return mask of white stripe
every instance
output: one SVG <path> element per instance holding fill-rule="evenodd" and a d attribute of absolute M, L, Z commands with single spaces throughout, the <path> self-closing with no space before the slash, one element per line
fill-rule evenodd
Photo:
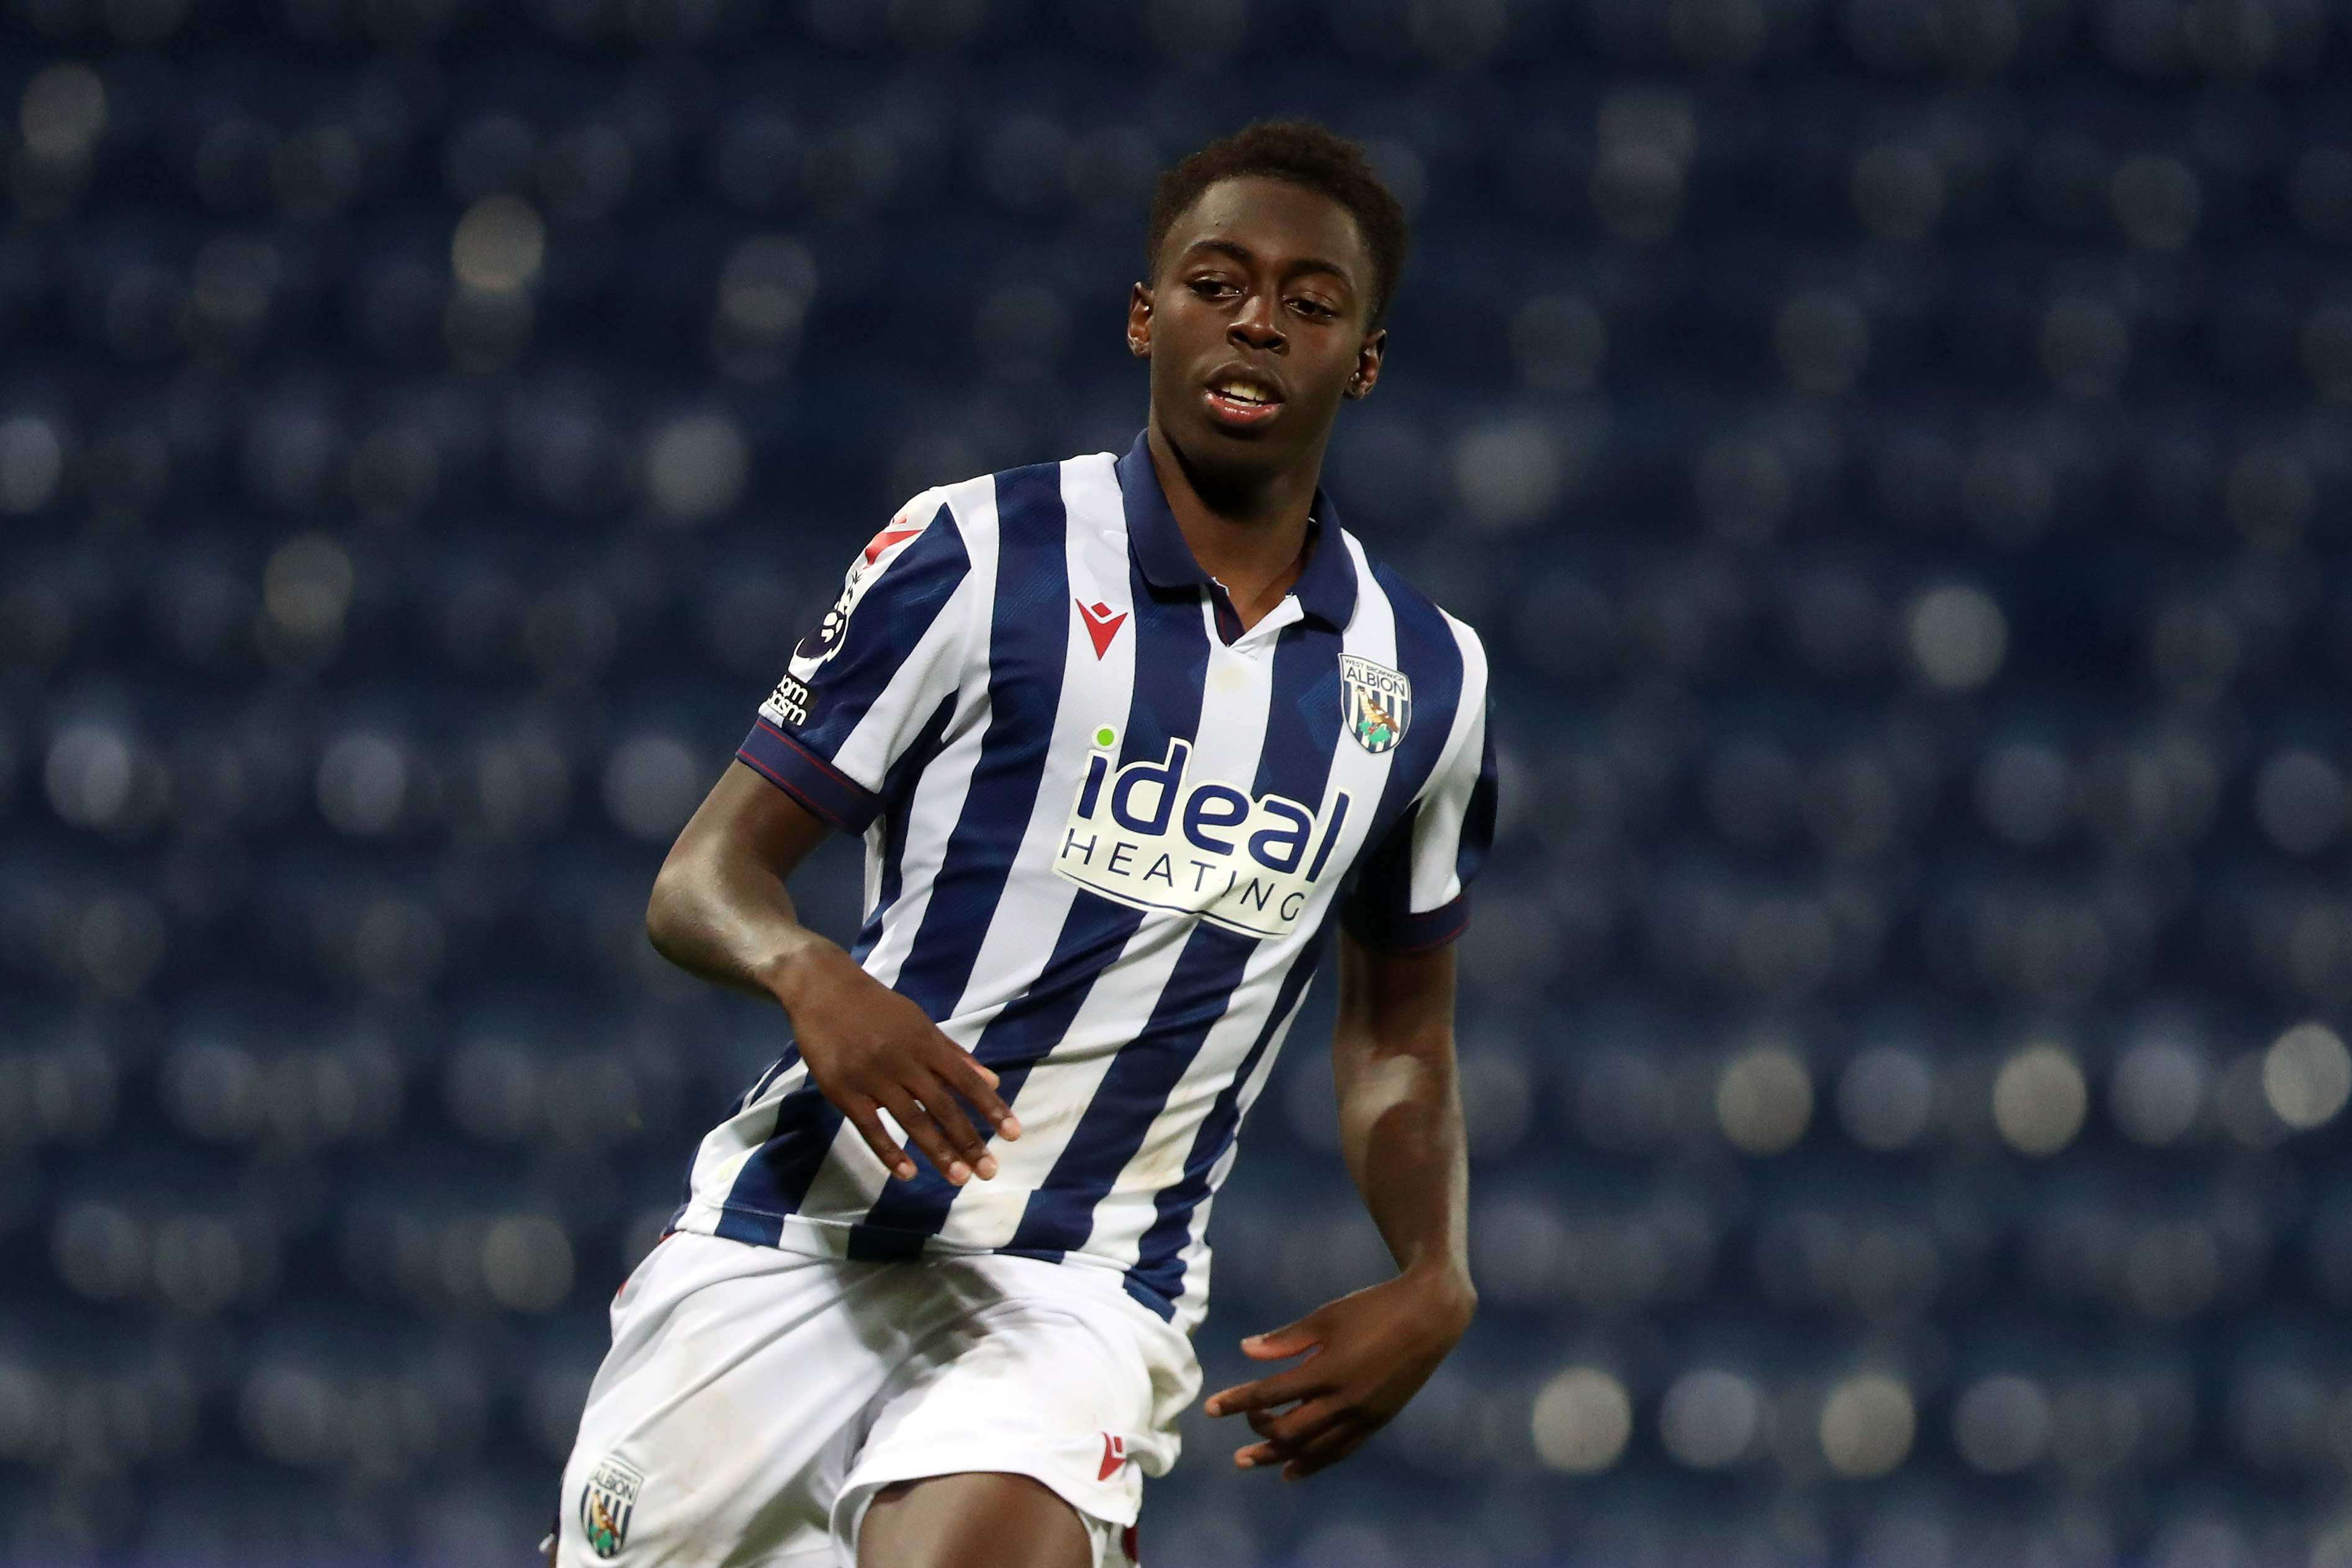
<path fill-rule="evenodd" d="M 1260 941 L 1245 962 L 1242 979 L 1230 994 L 1228 1009 L 1213 1026 L 1096 1211 L 1094 1228 L 1085 1247 L 1089 1255 L 1128 1267 L 1136 1262 L 1141 1237 L 1157 1219 L 1156 1194 L 1181 1178 L 1201 1121 L 1232 1079 L 1242 1058 L 1263 1028 L 1276 994 L 1276 978 L 1297 953 L 1291 941 Z"/>
<path fill-rule="evenodd" d="M 1333 870 L 1346 866 L 1362 843 L 1396 752 L 1373 755 L 1348 738 L 1337 706 L 1327 717 L 1335 747 L 1318 819 L 1328 825 L 1339 793 L 1350 795 L 1349 816 L 1330 862 L 1291 938 L 1261 943 L 1251 954 L 1225 1013 L 1212 1028 L 1099 1208 L 1087 1252 L 1129 1265 L 1135 1262 L 1141 1237 L 1157 1219 L 1156 1194 L 1181 1177 L 1202 1120 L 1228 1085 L 1264 1026 L 1278 994 L 1279 980 L 1296 959 L 1301 945 L 1320 926 L 1343 879 Z M 1342 640 L 1345 650 L 1390 664 L 1394 660 L 1394 612 L 1370 575 L 1360 545 L 1342 531 L 1360 578 L 1358 608 Z M 1234 750 L 1248 744 L 1247 772 L 1230 776 L 1254 781 L 1265 737 L 1266 701 L 1245 706 L 1238 693 L 1216 694 L 1203 704 L 1199 731 L 1204 750 L 1213 735 L 1232 735 Z M 1262 695 L 1271 701 L 1272 647 L 1258 669 L 1268 683 Z M 1278 1037 L 1265 1055 L 1267 1068 L 1280 1048 Z M 1254 728 L 1239 728 L 1252 715 Z"/>
<path fill-rule="evenodd" d="M 1443 908 L 1462 892 L 1457 868 L 1461 830 L 1482 767 L 1487 670 L 1483 647 L 1474 631 L 1449 615 L 1445 618 L 1461 655 L 1463 666 L 1460 692 L 1445 752 L 1422 791 L 1423 805 L 1413 830 L 1409 910 L 1416 914 Z"/>
<path fill-rule="evenodd" d="M 988 701 L 989 648 L 1000 544 L 994 482 L 992 478 L 952 486 L 946 491 L 971 561 L 968 581 L 983 585 L 972 600 L 965 635 L 967 650 L 961 666 L 962 696 L 948 744 L 921 773 L 910 801 L 900 865 L 901 894 L 862 966 L 885 985 L 894 984 L 911 951 L 971 784 L 992 715 Z M 845 1118 L 799 1208 L 810 1216 L 834 1216 L 869 1209 L 891 1176 L 856 1127 Z M 886 1112 L 880 1119 L 893 1138 L 904 1143 L 903 1131 Z M 879 854 L 880 839 L 868 838 L 869 861 Z M 869 886 L 879 887 L 869 863 Z"/>
<path fill-rule="evenodd" d="M 1040 1188 L 1082 1125 L 1083 1117 L 1118 1051 L 1136 1038 L 1170 978 L 1195 922 L 1179 915 L 1151 911 L 1087 994 L 1061 1042 L 1029 1075 L 1015 1108 L 1024 1125 L 1024 1136 L 1016 1142 L 995 1141 L 1000 1174 L 990 1182 L 971 1184 L 958 1195 L 939 1239 L 948 1247 L 1001 1247 L 1013 1239 L 1033 1190 Z"/>
<path fill-rule="evenodd" d="M 1206 1235 L 1214 1199 L 1239 1154 L 1240 1131 L 1271 1076 L 1275 1065 L 1312 989 L 1311 984 L 1302 987 L 1288 1015 L 1280 1022 L 1275 1036 L 1241 1088 L 1234 1130 L 1210 1169 L 1206 1194 L 1188 1218 L 1187 1241 L 1178 1255 L 1182 1271 L 1180 1278 L 1181 1295 L 1176 1299 L 1176 1326 L 1189 1336 L 1205 1315 L 1213 1265 Z"/>
<path fill-rule="evenodd" d="M 1131 699 L 1136 640 L 1129 592 L 1125 532 L 1117 482 L 1107 457 L 1067 460 L 1060 468 L 1066 517 L 1066 561 L 1075 596 L 1064 607 L 1066 644 L 1055 719 L 1039 787 L 1004 893 L 983 938 L 967 987 L 942 1029 L 970 1050 L 990 1021 L 1034 984 L 1045 966 L 1077 890 L 1063 879 L 1021 874 L 1023 869 L 1050 863 L 1073 797 L 1080 787 L 1095 731 L 1102 726 L 1123 727 Z M 1127 616 L 1098 658 L 1078 608 L 1078 593 L 1089 605 L 1100 599 Z M 1106 511 L 1118 526 L 1104 529 Z"/>
<path fill-rule="evenodd" d="M 918 644 L 894 671 L 870 708 L 835 750 L 831 765 L 872 793 L 880 790 L 890 764 L 941 701 L 957 690 L 961 676 L 969 664 L 973 623 L 980 624 L 982 650 L 994 592 L 994 571 L 983 569 L 976 531 L 986 531 L 993 539 L 993 484 L 984 479 L 962 483 L 934 493 L 952 510 L 967 552 L 968 570 Z M 861 599 L 916 541 L 902 541 L 858 584 Z M 811 678 L 822 693 L 824 674 L 822 667 L 811 669 Z"/>
<path fill-rule="evenodd" d="M 708 1233 L 713 1231 L 742 1167 L 773 1133 L 777 1103 L 807 1081 L 808 1067 L 797 1061 L 771 1082 L 754 1100 L 708 1133 L 698 1148 L 688 1179 L 689 1202 L 679 1222 L 682 1228 Z"/>

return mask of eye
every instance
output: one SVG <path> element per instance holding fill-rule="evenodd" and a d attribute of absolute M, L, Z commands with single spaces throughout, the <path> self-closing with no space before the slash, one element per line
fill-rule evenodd
<path fill-rule="evenodd" d="M 1188 285 L 1196 295 L 1203 299 L 1215 299 L 1229 298 L 1240 290 L 1227 279 L 1213 275 L 1192 279 Z"/>
<path fill-rule="evenodd" d="M 1292 307 L 1303 314 L 1318 321 L 1335 319 L 1339 313 L 1336 309 L 1321 300 L 1306 297 L 1298 297 L 1291 301 Z"/>

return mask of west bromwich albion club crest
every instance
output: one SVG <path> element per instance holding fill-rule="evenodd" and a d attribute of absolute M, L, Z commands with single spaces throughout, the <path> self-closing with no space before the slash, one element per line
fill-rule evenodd
<path fill-rule="evenodd" d="M 629 1465 L 608 1456 L 594 1467 L 583 1490 L 581 1504 L 581 1521 L 585 1538 L 598 1557 L 609 1559 L 616 1555 L 624 1544 L 645 1478 Z"/>
<path fill-rule="evenodd" d="M 1354 739 L 1370 753 L 1380 754 L 1392 750 L 1403 738 L 1411 722 L 1412 702 L 1411 679 L 1400 671 L 1357 656 L 1342 654 L 1339 658 L 1341 679 L 1343 720 Z"/>

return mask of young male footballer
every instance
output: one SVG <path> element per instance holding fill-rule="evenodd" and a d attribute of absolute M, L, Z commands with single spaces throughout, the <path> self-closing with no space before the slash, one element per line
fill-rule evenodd
<path fill-rule="evenodd" d="M 654 945 L 690 972 L 782 1005 L 793 1043 L 699 1148 L 673 1230 L 626 1282 L 565 1476 L 556 1553 L 562 1564 L 821 1564 L 873 1568 L 1104 1568 L 1134 1561 L 1141 1477 L 1166 1472 L 1201 1374 L 1188 1339 L 1206 1310 L 1209 1208 L 1333 925 L 1340 932 L 1335 1068 L 1345 1159 L 1399 1273 L 1243 1345 L 1279 1371 L 1210 1396 L 1208 1415 L 1243 1415 L 1257 1436 L 1234 1459 L 1300 1479 L 1347 1457 L 1395 1415 L 1465 1332 L 1475 1302 L 1465 1263 L 1465 1165 L 1453 1043 L 1454 950 L 1496 811 L 1485 658 L 1476 637 L 1364 552 L 1318 486 L 1339 405 L 1374 390 L 1407 232 L 1402 211 L 1353 146 L 1308 123 L 1265 123 L 1201 149 L 1161 178 L 1127 332 L 1150 369 L 1150 424 L 1131 448 L 979 478 L 920 494 L 872 539 L 659 873 L 646 918 Z M 799 924 L 786 879 L 832 830 L 865 835 L 866 918 L 849 952 Z"/>

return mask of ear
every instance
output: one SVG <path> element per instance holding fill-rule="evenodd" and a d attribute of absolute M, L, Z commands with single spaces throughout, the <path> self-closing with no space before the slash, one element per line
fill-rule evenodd
<path fill-rule="evenodd" d="M 1139 281 L 1132 286 L 1128 317 L 1127 338 L 1130 352 L 1136 358 L 1146 359 L 1150 358 L 1151 317 L 1153 298 L 1151 289 L 1147 284 Z"/>
<path fill-rule="evenodd" d="M 1360 348 L 1356 369 L 1345 389 L 1344 395 L 1350 399 L 1360 399 L 1370 395 L 1378 381 L 1384 357 L 1386 329 L 1379 329 L 1369 334 Z"/>

